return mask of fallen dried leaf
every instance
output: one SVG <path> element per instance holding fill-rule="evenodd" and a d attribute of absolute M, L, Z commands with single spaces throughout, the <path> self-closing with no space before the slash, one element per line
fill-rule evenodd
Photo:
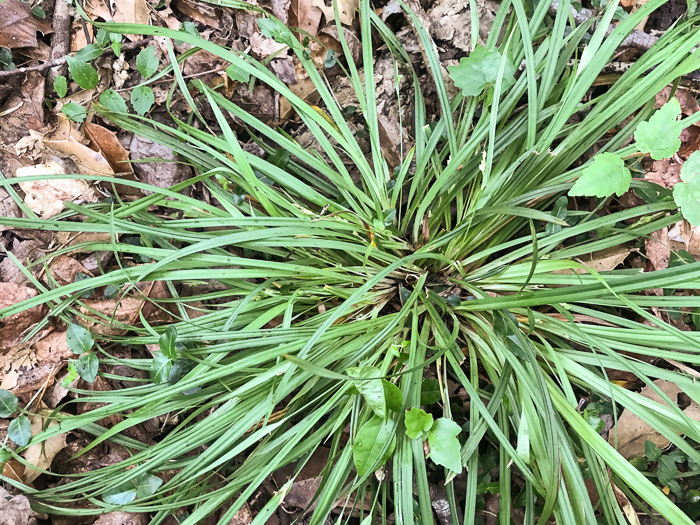
<path fill-rule="evenodd" d="M 317 35 L 321 20 L 324 14 L 326 7 L 323 0 L 291 0 L 291 10 L 290 25 L 297 27 L 313 36 Z M 333 20 L 332 15 L 330 20 Z"/>
<path fill-rule="evenodd" d="M 91 175 L 111 176 L 115 174 L 109 163 L 101 153 L 92 149 L 85 144 L 86 140 L 79 131 L 75 129 L 69 120 L 60 113 L 58 127 L 52 132 L 46 135 L 43 139 L 43 145 L 57 154 L 69 157 L 76 163 L 81 173 Z"/>
<path fill-rule="evenodd" d="M 611 485 L 617 501 L 620 507 L 631 525 L 641 525 L 640 522 L 639 517 L 633 506 L 628 498 L 625 494 L 615 483 L 611 482 Z"/>
<path fill-rule="evenodd" d="M 76 179 L 48 179 L 28 182 L 19 182 L 19 186 L 25 194 L 25 202 L 29 208 L 43 218 L 49 218 L 61 212 L 65 201 L 88 202 L 97 202 L 99 194 L 85 181 Z M 54 160 L 47 163 L 24 167 L 17 169 L 16 174 L 18 178 L 28 176 L 58 174 L 65 174 L 63 168 Z"/>
<path fill-rule="evenodd" d="M 130 156 L 132 161 L 137 161 L 143 159 L 165 159 L 165 162 L 155 162 L 133 163 L 133 168 L 140 181 L 161 188 L 168 188 L 189 178 L 192 174 L 192 169 L 187 165 L 177 162 L 174 152 L 168 148 L 135 134 L 130 144 Z M 146 194 L 153 193 L 148 190 L 142 190 Z"/>
<path fill-rule="evenodd" d="M 646 255 L 650 262 L 653 270 L 659 270 L 667 268 L 669 264 L 671 255 L 671 249 L 668 236 L 668 228 L 666 227 L 653 233 L 645 239 L 645 247 Z"/>
<path fill-rule="evenodd" d="M 37 47 L 38 43 L 35 32 L 39 31 L 45 35 L 52 32 L 51 23 L 47 20 L 38 18 L 32 14 L 30 4 L 16 0 L 5 0 L 0 5 L 0 47 L 10 48 Z"/>
<path fill-rule="evenodd" d="M 203 24 L 206 26 L 217 29 L 221 29 L 221 9 L 217 10 L 214 6 L 206 4 L 202 2 L 195 2 L 192 0 L 176 0 L 174 3 L 175 7 L 181 12 L 195 21 Z"/>
<path fill-rule="evenodd" d="M 31 464 L 42 470 L 49 470 L 54 457 L 66 446 L 66 433 L 52 437 L 41 443 L 34 444 L 30 446 L 22 452 L 22 456 Z M 31 427 L 32 435 L 36 435 L 46 428 L 47 419 L 39 415 L 31 417 Z M 42 473 L 30 468 L 25 468 L 24 473 L 24 483 L 30 483 Z M 48 427 L 58 425 L 58 421 L 52 420 L 48 423 Z M 44 410 L 40 414 L 48 415 L 52 412 Z"/>
<path fill-rule="evenodd" d="M 598 251 L 581 257 L 581 262 L 599 272 L 611 271 L 623 262 L 634 250 L 621 245 Z M 577 273 L 585 273 L 585 270 L 577 270 Z"/>
<path fill-rule="evenodd" d="M 700 260 L 700 227 L 693 227 L 686 221 L 682 221 L 673 225 L 669 231 L 669 238 L 671 242 L 671 247 L 674 251 L 679 250 L 687 250 L 696 260 Z"/>
<path fill-rule="evenodd" d="M 91 0 L 91 2 L 86 2 L 84 6 L 85 11 L 92 19 L 101 18 L 105 21 L 113 20 L 118 23 L 145 24 L 149 24 L 150 20 L 150 16 L 148 6 L 146 0 L 119 0 L 117 3 L 110 0 Z M 114 10 L 114 14 L 111 13 L 108 4 L 112 3 Z M 135 40 L 135 35 L 125 35 L 131 40 Z"/>
<path fill-rule="evenodd" d="M 39 305 L 20 312 L 0 321 L 0 348 L 14 347 L 22 341 L 23 332 L 38 322 L 43 316 L 46 309 L 46 305 Z M 0 282 L 0 310 L 21 302 L 37 295 L 37 291 L 26 286 L 13 283 L 4 283 Z"/>
<path fill-rule="evenodd" d="M 85 135 L 90 141 L 89 145 L 94 151 L 99 151 L 109 164 L 115 174 L 133 174 L 133 170 L 129 158 L 129 154 L 120 143 L 115 133 L 102 126 L 92 123 L 86 123 L 84 126 Z"/>
<path fill-rule="evenodd" d="M 618 419 L 614 430 L 609 433 L 608 442 L 614 446 L 617 442 L 617 451 L 627 459 L 644 455 L 645 441 L 652 441 L 659 449 L 664 449 L 671 442 L 629 410 L 625 409 Z M 673 382 L 658 379 L 654 381 L 655 385 L 673 401 L 679 403 L 678 396 L 684 392 Z M 696 421 L 700 421 L 700 406 L 693 401 L 683 411 L 688 417 Z M 648 386 L 641 389 L 640 395 L 666 406 L 667 405 L 656 392 Z"/>

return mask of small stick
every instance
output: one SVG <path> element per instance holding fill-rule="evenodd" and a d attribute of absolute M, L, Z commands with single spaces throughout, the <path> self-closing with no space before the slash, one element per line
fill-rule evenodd
<path fill-rule="evenodd" d="M 68 5 L 67 0 L 55 0 L 52 27 L 54 31 L 51 42 L 52 46 L 50 56 L 51 60 L 59 59 L 66 56 L 70 50 L 70 32 L 71 18 Z M 65 63 L 52 68 L 47 76 L 47 92 L 53 93 L 53 83 L 56 77 L 61 75 L 65 76 L 67 71 Z"/>
<path fill-rule="evenodd" d="M 0 71 L 0 80 L 18 75 L 35 71 L 41 71 L 66 64 L 66 55 L 62 56 L 39 65 L 19 68 L 8 71 Z M 127 42 L 122 45 L 122 52 L 133 50 L 150 42 L 152 38 L 148 37 L 132 42 Z M 114 54 L 113 49 L 109 47 L 105 49 L 105 55 Z"/>

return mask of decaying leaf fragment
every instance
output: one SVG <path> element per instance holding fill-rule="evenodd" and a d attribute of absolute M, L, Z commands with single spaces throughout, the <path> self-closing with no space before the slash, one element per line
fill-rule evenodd
<path fill-rule="evenodd" d="M 61 212 L 65 201 L 94 202 L 98 200 L 99 195 L 86 181 L 77 179 L 47 179 L 18 183 L 25 195 L 25 202 L 29 208 L 43 218 L 49 218 Z M 17 177 L 40 175 L 65 174 L 63 168 L 53 160 L 47 163 L 19 168 L 16 172 Z"/>
<path fill-rule="evenodd" d="M 66 434 L 60 434 L 50 438 L 45 441 L 30 446 L 22 452 L 22 456 L 30 463 L 40 469 L 45 470 L 49 470 L 54 457 L 66 446 Z M 48 421 L 48 426 L 53 426 L 59 423 L 54 420 L 49 421 L 40 415 L 37 415 L 31 418 L 31 431 L 33 436 L 38 434 L 45 429 Z M 25 483 L 30 483 L 42 473 L 30 468 L 25 468 L 23 477 Z M 51 411 L 46 410 L 42 411 L 43 415 L 49 415 Z"/>
<path fill-rule="evenodd" d="M 618 452 L 628 459 L 641 456 L 645 453 L 645 441 L 652 441 L 659 449 L 663 449 L 671 443 L 661 434 L 629 410 L 625 409 L 620 416 L 614 429 L 610 432 L 608 440 L 614 447 L 616 443 Z M 682 389 L 672 382 L 659 379 L 654 381 L 655 385 L 673 401 L 679 402 L 678 395 L 684 393 Z M 660 404 L 668 405 L 650 386 L 642 388 L 640 394 L 645 397 Z M 700 421 L 700 406 L 693 401 L 682 411 L 693 420 Z"/>
<path fill-rule="evenodd" d="M 33 15 L 31 11 L 31 4 L 17 0 L 4 0 L 0 6 L 0 47 L 11 48 L 37 47 L 38 43 L 36 36 L 37 31 L 46 34 L 52 32 L 51 25 L 48 20 L 39 18 Z"/>

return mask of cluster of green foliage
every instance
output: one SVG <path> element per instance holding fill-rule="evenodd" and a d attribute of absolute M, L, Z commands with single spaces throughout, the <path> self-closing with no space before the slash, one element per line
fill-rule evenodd
<path fill-rule="evenodd" d="M 172 148 L 198 170 L 196 177 L 166 189 L 106 177 L 59 175 L 145 189 L 154 193 L 128 203 L 115 194 L 103 203 L 75 205 L 48 221 L 35 216 L 12 189 L 13 180 L 1 180 L 27 218 L 2 218 L 3 223 L 22 228 L 109 233 L 111 241 L 82 243 L 81 249 L 113 252 L 119 267 L 61 287 L 43 285 L 10 253 L 40 294 L 0 312 L 0 319 L 43 303 L 68 324 L 90 310 L 92 321 L 129 330 L 126 336 L 102 336 L 96 344 L 71 324 L 78 350 L 98 356 L 100 374 L 116 380 L 113 364 L 151 372 L 139 385 L 109 392 L 73 389 L 80 395 L 52 415 L 56 423 L 30 439 L 32 445 L 64 432 L 85 432 L 95 437 L 83 453 L 108 440 L 127 447 L 132 456 L 117 464 L 70 476 L 70 481 L 40 491 L 3 477 L 29 494 L 37 510 L 66 515 L 85 515 L 118 509 L 152 513 L 154 525 L 187 508 L 182 523 L 194 525 L 226 504 L 218 523 L 226 524 L 273 472 L 294 463 L 296 476 L 321 445 L 331 449 L 309 523 L 324 524 L 340 497 L 356 508 L 371 495 L 366 524 L 393 515 L 396 523 L 433 523 L 429 483 L 443 482 L 454 522 L 462 511 L 465 525 L 472 525 L 484 492 L 499 493 L 501 521 L 508 524 L 512 508 L 521 507 L 527 523 L 626 523 L 610 481 L 630 495 L 636 494 L 672 524 L 691 524 L 690 517 L 600 436 L 595 419 L 579 410 L 579 398 L 604 400 L 616 415 L 628 409 L 663 435 L 683 454 L 692 475 L 700 461 L 700 427 L 654 385 L 655 378 L 671 381 L 700 403 L 695 379 L 682 371 L 656 366 L 636 355 L 698 366 L 698 333 L 679 330 L 651 312 L 700 308 L 700 263 L 688 262 L 650 273 L 627 269 L 599 273 L 576 260 L 583 255 L 625 243 L 642 245 L 648 235 L 686 216 L 695 223 L 693 199 L 697 205 L 697 156 L 685 165 L 682 186 L 672 194 L 648 181 L 632 179 L 626 164 L 648 152 L 655 158 L 673 155 L 681 130 L 700 119 L 700 114 L 679 121 L 674 99 L 654 114 L 654 94 L 698 67 L 699 18 L 688 13 L 608 89 L 591 91 L 594 82 L 626 36 L 665 0 L 651 0 L 605 35 L 618 4 L 601 7 L 600 17 L 570 28 L 568 0 L 549 18 L 547 2 L 503 1 L 485 45 L 477 46 L 479 22 L 473 9 L 472 54 L 449 71 L 461 93 L 451 99 L 429 35 L 412 10 L 404 10 L 418 35 L 438 97 L 440 115 L 429 115 L 412 58 L 366 0 L 361 0 L 362 64 L 356 64 L 339 26 L 343 55 L 335 58 L 351 82 L 370 151 L 363 150 L 319 67 L 289 28 L 270 16 L 258 22 L 264 34 L 290 47 L 320 94 L 322 110 L 303 101 L 261 63 L 239 51 L 218 46 L 191 31 L 120 24 L 96 24 L 110 34 L 146 34 L 184 41 L 194 47 L 158 72 L 151 57 L 140 58 L 144 78 L 174 74 L 174 87 L 193 109 L 189 119 L 165 125 L 103 92 L 96 110 L 114 124 Z M 201 48 L 229 61 L 228 75 L 243 82 L 261 82 L 285 97 L 318 142 L 308 150 L 198 80 L 186 83 L 178 64 Z M 381 38 L 401 71 L 413 84 L 413 145 L 392 168 L 382 153 L 375 93 L 373 33 Z M 173 306 L 177 320 L 169 326 L 125 326 L 81 303 L 82 294 L 107 287 L 123 298 L 141 281 L 163 281 L 172 298 L 153 302 Z M 129 427 L 167 414 L 176 423 L 152 446 L 123 435 Z M 668 402 L 662 405 L 607 380 L 608 370 L 635 374 Z M 133 346 L 160 344 L 154 358 L 114 358 L 103 343 Z M 631 188 L 646 201 L 642 206 L 602 213 L 606 198 Z M 243 149 L 230 119 L 242 124 L 268 155 L 263 159 Z M 567 194 L 601 196 L 594 212 L 569 209 Z M 176 283 L 198 284 L 210 280 L 220 284 L 214 291 L 180 297 Z M 293 478 L 262 509 L 253 522 L 262 525 L 284 498 Z M 456 382 L 469 398 L 468 410 L 451 400 L 447 384 Z M 87 58 L 71 64 L 73 77 L 93 78 Z M 200 184 L 211 194 L 209 203 L 188 196 L 186 190 Z M 71 404 L 98 403 L 99 408 L 71 416 Z M 92 361 L 75 369 L 85 380 L 94 378 Z M 125 417 L 110 429 L 98 423 L 114 413 Z M 14 458 L 32 468 L 15 450 L 3 449 L 2 458 Z M 205 122 L 200 113 L 206 104 L 217 125 Z M 599 497 L 595 506 L 587 495 L 590 479 Z M 464 492 L 455 490 L 456 475 L 466 476 Z M 159 205 L 179 213 L 168 216 L 151 211 Z M 252 8 L 234 0 L 217 0 L 216 4 Z M 217 306 L 195 312 L 200 300 Z M 653 287 L 669 293 L 641 295 Z M 177 472 L 164 482 L 159 472 Z"/>

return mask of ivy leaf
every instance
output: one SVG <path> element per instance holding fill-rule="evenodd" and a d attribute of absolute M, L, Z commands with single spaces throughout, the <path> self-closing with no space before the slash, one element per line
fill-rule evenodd
<path fill-rule="evenodd" d="M 5 418 L 9 417 L 17 410 L 18 404 L 18 400 L 16 396 L 9 391 L 4 389 L 0 389 L 0 417 Z"/>
<path fill-rule="evenodd" d="M 155 354 L 149 370 L 152 379 L 155 384 L 161 384 L 167 382 L 169 377 L 172 366 L 172 362 L 162 351 Z"/>
<path fill-rule="evenodd" d="M 147 86 L 138 86 L 131 91 L 131 103 L 134 109 L 140 116 L 144 116 L 152 107 L 155 101 L 154 94 L 151 88 Z"/>
<path fill-rule="evenodd" d="M 405 414 L 405 420 L 406 434 L 412 439 L 420 438 L 424 433 L 429 431 L 433 425 L 434 420 L 432 415 L 427 413 L 423 410 L 418 408 L 412 408 L 411 410 L 407 410 Z"/>
<path fill-rule="evenodd" d="M 498 50 L 485 48 L 477 45 L 473 52 L 467 57 L 462 58 L 458 65 L 446 67 L 456 86 L 461 89 L 464 96 L 477 96 L 488 86 L 496 83 L 502 57 Z M 502 92 L 515 83 L 514 75 L 517 69 L 507 56 L 501 86 Z"/>
<path fill-rule="evenodd" d="M 175 326 L 171 325 L 166 328 L 164 333 L 160 336 L 159 341 L 159 346 L 161 351 L 164 355 L 170 359 L 175 359 L 177 356 L 175 345 L 176 340 L 177 336 L 177 331 Z"/>
<path fill-rule="evenodd" d="M 354 379 L 353 384 L 363 396 L 367 404 L 379 418 L 385 419 L 386 415 L 386 400 L 385 396 L 384 385 L 380 379 L 367 379 L 370 378 L 377 378 L 381 374 L 377 368 L 370 366 L 354 367 L 347 369 L 347 374 Z"/>
<path fill-rule="evenodd" d="M 700 151 L 694 151 L 682 166 L 680 175 L 683 182 L 679 182 L 674 186 L 673 191 L 674 200 L 681 210 L 683 217 L 694 226 L 700 226 Z"/>
<path fill-rule="evenodd" d="M 63 105 L 61 110 L 64 115 L 69 119 L 74 122 L 81 122 L 85 121 L 87 115 L 87 111 L 84 107 L 79 104 L 73 102 L 69 102 Z"/>
<path fill-rule="evenodd" d="M 595 156 L 592 163 L 584 169 L 581 175 L 569 192 L 569 196 L 594 196 L 603 198 L 611 196 L 613 194 L 620 196 L 628 190 L 631 182 L 631 174 L 629 169 L 625 167 L 624 162 L 619 156 L 612 153 L 602 153 Z"/>
<path fill-rule="evenodd" d="M 353 459 L 357 472 L 358 476 L 363 477 L 368 473 L 382 466 L 391 455 L 395 445 L 395 434 L 392 428 L 392 423 L 377 416 L 375 416 L 365 423 L 359 431 L 352 446 Z"/>
<path fill-rule="evenodd" d="M 136 65 L 138 70 L 145 79 L 147 79 L 154 75 L 158 71 L 159 61 L 153 46 L 148 46 L 139 52 L 136 61 Z"/>
<path fill-rule="evenodd" d="M 652 159 L 661 160 L 673 156 L 679 149 L 681 145 L 680 135 L 684 126 L 677 119 L 681 113 L 680 102 L 674 97 L 652 115 L 648 122 L 643 122 L 638 125 L 634 134 L 637 148 L 644 153 L 650 153 Z"/>
<path fill-rule="evenodd" d="M 66 339 L 69 350 L 75 354 L 81 354 L 90 350 L 94 346 L 94 341 L 89 331 L 80 325 L 73 323 L 68 327 Z"/>
<path fill-rule="evenodd" d="M 10 422 L 7 429 L 7 436 L 18 445 L 23 447 L 27 445 L 31 438 L 31 424 L 29 418 L 26 416 L 20 416 Z"/>
<path fill-rule="evenodd" d="M 65 76 L 59 75 L 54 80 L 54 89 L 58 96 L 62 98 L 66 96 L 67 92 L 67 80 Z"/>
<path fill-rule="evenodd" d="M 108 89 L 101 94 L 99 98 L 99 102 L 106 108 L 111 111 L 118 113 L 127 113 L 128 109 L 125 101 L 119 94 L 112 90 Z"/>
<path fill-rule="evenodd" d="M 77 57 L 69 56 L 65 57 L 68 64 L 70 74 L 74 81 L 83 89 L 93 89 L 98 84 L 99 78 L 96 70 L 84 60 Z"/>
<path fill-rule="evenodd" d="M 428 443 L 430 447 L 430 452 L 429 457 L 437 464 L 459 474 L 462 470 L 460 447 L 460 443 L 456 436 L 460 433 L 461 429 L 455 422 L 450 419 L 442 417 L 436 420 L 428 434 Z"/>
<path fill-rule="evenodd" d="M 75 366 L 77 372 L 82 379 L 89 383 L 94 383 L 99 367 L 99 361 L 96 355 L 92 353 L 84 353 L 78 359 Z"/>

